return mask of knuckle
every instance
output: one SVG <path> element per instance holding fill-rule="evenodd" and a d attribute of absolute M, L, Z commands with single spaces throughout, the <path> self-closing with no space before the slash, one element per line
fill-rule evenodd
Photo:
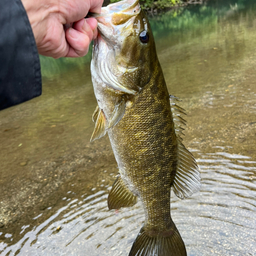
<path fill-rule="evenodd" d="M 84 35 L 82 40 L 80 42 L 75 48 L 75 50 L 79 56 L 84 56 L 88 53 L 90 41 L 92 41 L 87 37 L 89 36 Z"/>

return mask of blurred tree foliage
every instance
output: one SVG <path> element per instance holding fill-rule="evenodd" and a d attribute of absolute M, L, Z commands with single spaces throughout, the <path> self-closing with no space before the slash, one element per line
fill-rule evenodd
<path fill-rule="evenodd" d="M 74 68 L 79 69 L 77 68 L 82 69 L 90 62 L 92 55 L 92 48 L 91 46 L 88 53 L 86 56 L 79 58 L 64 58 L 56 59 L 58 60 L 49 57 L 41 56 L 40 54 L 40 62 L 41 66 L 42 74 L 43 77 L 50 78 L 55 74 L 59 74 L 73 69 Z"/>

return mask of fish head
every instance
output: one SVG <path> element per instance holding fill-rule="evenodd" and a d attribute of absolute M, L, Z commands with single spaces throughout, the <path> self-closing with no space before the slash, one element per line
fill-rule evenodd
<path fill-rule="evenodd" d="M 99 32 L 94 44 L 94 48 L 93 59 L 96 61 L 94 66 L 98 66 L 98 73 L 106 83 L 118 90 L 118 84 L 128 89 L 122 91 L 125 93 L 137 94 L 149 81 L 154 71 L 154 64 L 157 59 L 154 40 L 148 19 L 141 8 L 138 0 L 124 0 L 107 6 L 102 8 L 101 14 L 94 15 L 98 22 L 98 28 Z"/>

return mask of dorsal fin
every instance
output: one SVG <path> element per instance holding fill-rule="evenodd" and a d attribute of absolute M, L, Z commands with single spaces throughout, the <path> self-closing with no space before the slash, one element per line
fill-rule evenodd
<path fill-rule="evenodd" d="M 119 175 L 113 185 L 108 197 L 108 206 L 110 210 L 113 209 L 119 209 L 122 207 L 130 207 L 137 203 L 137 198 L 127 187 L 124 183 L 120 176 Z"/>
<path fill-rule="evenodd" d="M 178 140 L 178 160 L 177 169 L 173 186 L 173 189 L 176 196 L 182 199 L 186 198 L 190 196 L 194 193 L 200 190 L 201 183 L 200 182 L 200 174 L 199 169 L 195 160 L 193 156 L 185 147 L 179 139 Z"/>
<path fill-rule="evenodd" d="M 171 109 L 173 117 L 174 124 L 175 130 L 175 132 L 177 136 L 181 141 L 183 136 L 184 136 L 183 132 L 184 128 L 186 125 L 186 120 L 182 117 L 186 115 L 185 110 L 177 105 L 177 102 L 181 101 L 176 97 L 172 95 L 169 96 Z"/>
<path fill-rule="evenodd" d="M 92 135 L 90 140 L 91 142 L 102 137 L 106 134 L 106 119 L 104 114 L 102 110 L 97 106 L 95 111 L 94 112 L 92 117 L 94 122 L 95 119 L 95 127 Z M 97 119 L 96 117 L 97 115 Z"/>
<path fill-rule="evenodd" d="M 177 105 L 177 102 L 180 101 L 177 97 L 170 95 L 170 103 L 173 116 L 175 131 L 177 137 L 178 143 L 178 161 L 176 173 L 174 182 L 173 187 L 174 192 L 176 196 L 182 199 L 189 197 L 200 189 L 200 174 L 199 169 L 195 160 L 193 156 L 185 147 L 182 143 L 182 139 L 184 127 L 186 124 L 186 122 L 182 116 L 186 115 L 185 110 Z"/>

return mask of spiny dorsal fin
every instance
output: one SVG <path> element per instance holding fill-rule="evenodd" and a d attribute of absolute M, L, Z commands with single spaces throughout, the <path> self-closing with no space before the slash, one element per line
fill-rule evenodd
<path fill-rule="evenodd" d="M 170 102 L 170 104 L 172 112 L 174 124 L 175 130 L 175 132 L 178 138 L 180 138 L 182 141 L 182 138 L 184 135 L 182 131 L 183 131 L 185 126 L 186 126 L 186 121 L 183 117 L 185 114 L 186 116 L 185 110 L 177 105 L 177 102 L 181 101 L 176 97 L 172 95 L 169 96 Z"/>
<path fill-rule="evenodd" d="M 108 206 L 110 210 L 113 209 L 119 209 L 122 207 L 130 207 L 137 203 L 137 198 L 127 187 L 124 183 L 120 176 L 119 175 L 113 185 L 108 197 Z"/>
<path fill-rule="evenodd" d="M 182 199 L 186 198 L 190 196 L 194 193 L 200 190 L 201 183 L 200 182 L 200 174 L 199 169 L 195 160 L 193 156 L 185 147 L 179 139 L 178 140 L 178 160 L 177 169 L 173 186 L 173 188 L 175 195 L 181 199 Z"/>
<path fill-rule="evenodd" d="M 104 113 L 102 112 L 104 111 L 99 108 L 97 110 L 97 107 L 93 115 L 93 120 L 95 120 L 96 118 L 95 126 L 93 133 L 90 140 L 91 142 L 102 137 L 106 134 L 106 119 Z M 96 117 L 96 115 L 97 116 L 97 120 Z"/>
<path fill-rule="evenodd" d="M 126 104 L 124 99 L 122 99 L 120 103 L 116 105 L 111 117 L 110 118 L 108 124 L 108 129 L 112 128 L 113 127 L 121 120 L 125 113 Z"/>

